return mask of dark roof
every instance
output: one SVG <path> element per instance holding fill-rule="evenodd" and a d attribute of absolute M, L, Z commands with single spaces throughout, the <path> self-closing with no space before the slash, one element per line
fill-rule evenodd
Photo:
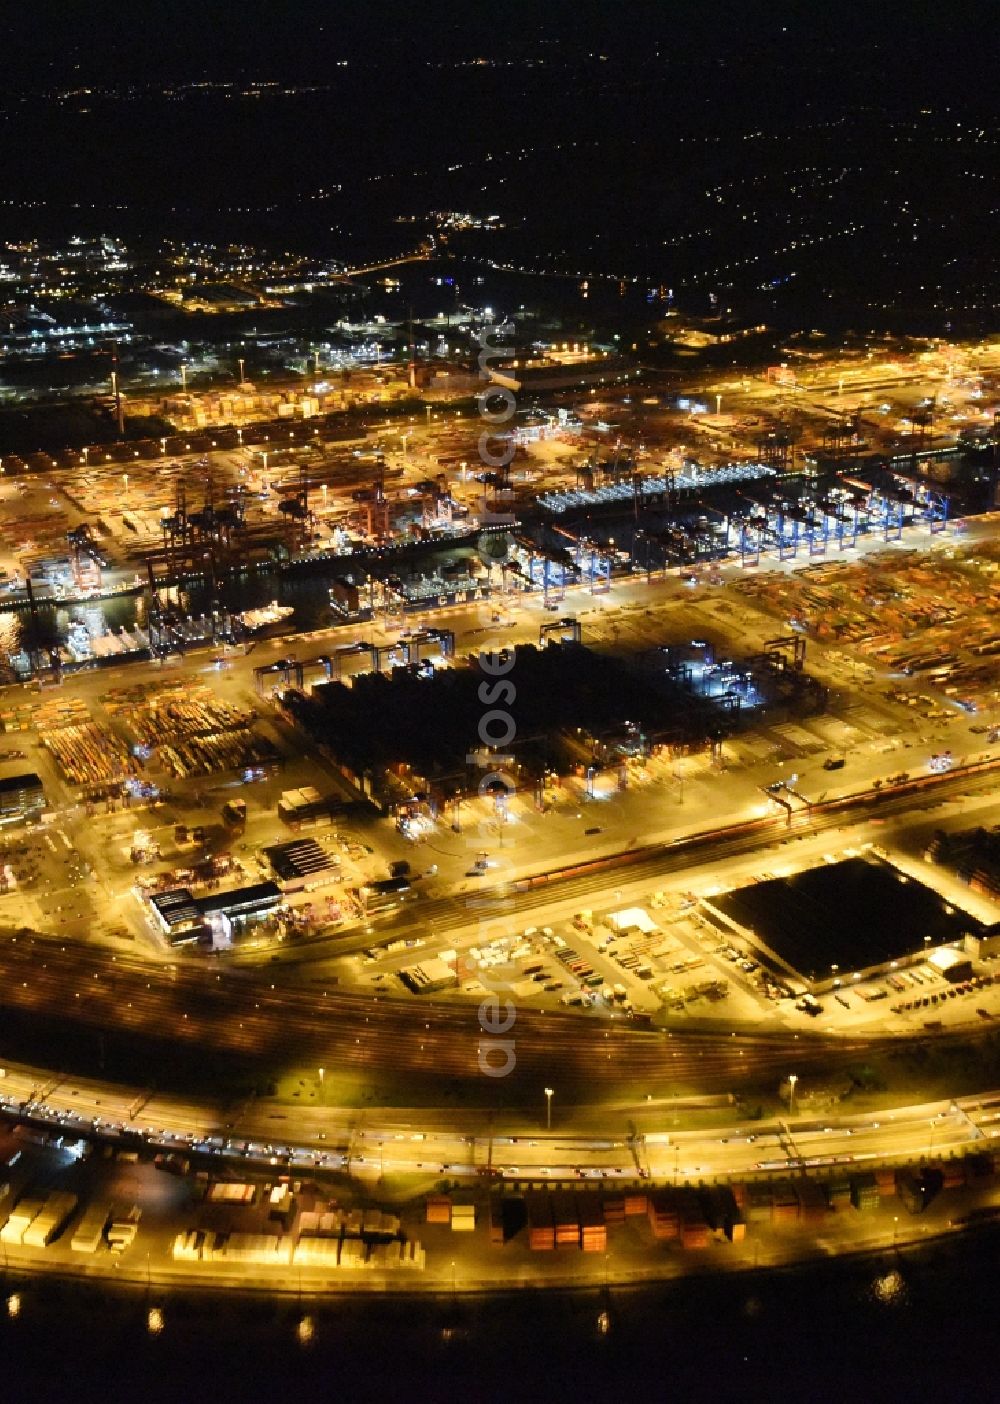
<path fill-rule="evenodd" d="M 268 881 L 224 892 L 220 892 L 196 900 L 195 905 L 202 915 L 209 916 L 219 913 L 230 914 L 242 910 L 249 910 L 277 904 L 281 898 L 281 889 L 273 882 Z"/>
<path fill-rule="evenodd" d="M 189 890 L 181 888 L 154 895 L 151 900 L 151 904 L 156 909 L 165 925 L 169 928 L 200 920 L 201 914 Z"/>
<path fill-rule="evenodd" d="M 332 859 L 313 838 L 304 838 L 269 847 L 265 851 L 275 873 L 283 880 L 316 874 L 330 870 L 334 865 Z"/>
<path fill-rule="evenodd" d="M 0 794 L 8 794 L 15 793 L 25 790 L 42 789 L 42 781 L 36 773 L 24 773 L 0 779 Z"/>
<path fill-rule="evenodd" d="M 405 875 L 381 880 L 374 881 L 364 884 L 364 888 L 369 892 L 380 895 L 408 891 L 411 886 L 410 880 Z"/>
<path fill-rule="evenodd" d="M 926 935 L 934 947 L 959 940 L 964 933 L 981 931 L 981 923 L 970 915 L 951 907 L 938 893 L 882 861 L 855 858 L 810 869 L 791 876 L 750 885 L 711 899 L 712 905 L 753 933 L 794 970 L 808 978 L 824 978 L 835 963 L 843 975 L 914 954 L 923 948 Z"/>

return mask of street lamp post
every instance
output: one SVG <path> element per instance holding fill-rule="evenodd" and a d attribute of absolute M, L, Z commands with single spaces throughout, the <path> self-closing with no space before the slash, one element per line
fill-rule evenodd
<path fill-rule="evenodd" d="M 547 1130 L 551 1131 L 551 1120 L 552 1098 L 554 1094 L 554 1089 L 547 1087 L 544 1089 L 546 1100 Z"/>
<path fill-rule="evenodd" d="M 788 1077 L 789 1085 L 789 1115 L 792 1115 L 794 1111 L 794 1103 L 795 1087 L 798 1080 L 798 1075 L 792 1074 Z"/>

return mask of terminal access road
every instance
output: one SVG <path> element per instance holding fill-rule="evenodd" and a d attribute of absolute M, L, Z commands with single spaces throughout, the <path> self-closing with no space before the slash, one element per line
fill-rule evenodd
<path fill-rule="evenodd" d="M 17 1054 L 19 1038 L 45 1036 L 54 1050 L 44 1057 L 52 1067 L 70 1062 L 65 1049 L 79 1047 L 81 1030 L 112 1061 L 157 1060 L 156 1050 L 185 1066 L 176 1075 L 184 1086 L 210 1084 L 214 1076 L 268 1083 L 299 1067 L 328 1069 L 344 1088 L 344 1101 L 406 1103 L 450 1096 L 488 1106 L 523 1104 L 557 1081 L 567 1105 L 630 1090 L 633 1095 L 672 1096 L 679 1093 L 732 1092 L 774 1081 L 794 1057 L 796 1068 L 823 1068 L 831 1075 L 885 1044 L 888 1035 L 830 1036 L 782 1031 L 768 1035 L 725 1030 L 713 1034 L 643 1031 L 621 1018 L 601 1020 L 519 1009 L 512 1034 L 515 1058 L 509 1077 L 495 1078 L 481 1064 L 502 1059 L 491 1054 L 476 1001 L 417 1004 L 383 995 L 279 984 L 264 974 L 179 959 L 173 966 L 119 955 L 107 961 L 83 947 L 21 934 L 0 942 L 0 1010 L 8 1011 L 4 1054 Z M 526 890 L 493 894 L 507 923 L 561 900 L 583 903 L 617 881 L 655 880 L 696 862 L 730 857 L 772 844 L 783 836 L 782 822 L 763 819 L 629 856 L 621 869 L 611 860 Z M 838 826 L 849 809 L 875 802 L 868 795 L 853 797 L 794 820 L 788 836 Z M 918 782 L 937 800 L 993 780 L 993 767 Z M 415 904 L 398 930 L 440 933 L 434 903 Z M 490 910 L 449 902 L 445 910 L 455 930 L 475 926 Z M 879 793 L 880 812 L 897 813 L 914 804 L 910 793 Z M 371 942 L 367 933 L 345 939 Z"/>
<path fill-rule="evenodd" d="M 223 1121 L 226 1111 L 104 1082 L 48 1079 L 30 1068 L 8 1066 L 0 1083 L 0 1111 L 37 1125 L 86 1136 L 141 1137 L 151 1148 L 177 1150 L 218 1160 L 298 1166 L 342 1172 L 357 1178 L 440 1175 L 527 1180 L 644 1178 L 659 1181 L 865 1166 L 882 1162 L 927 1162 L 953 1154 L 993 1148 L 1000 1134 L 1000 1092 L 892 1107 L 873 1114 L 788 1115 L 767 1120 L 725 1124 L 725 1098 L 580 1107 L 560 1125 L 547 1129 L 540 1119 L 509 1112 L 301 1108 L 292 1127 L 286 1113 L 266 1104 L 247 1106 L 236 1121 Z M 705 1111 L 716 1124 L 676 1128 L 682 1113 L 694 1124 Z"/>

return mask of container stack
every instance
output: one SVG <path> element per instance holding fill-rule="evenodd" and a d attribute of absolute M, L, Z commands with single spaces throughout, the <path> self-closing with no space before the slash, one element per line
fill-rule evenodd
<path fill-rule="evenodd" d="M 941 1166 L 942 1180 L 942 1187 L 944 1190 L 962 1188 L 966 1185 L 966 1175 L 965 1168 L 961 1160 L 950 1160 Z"/>
<path fill-rule="evenodd" d="M 708 1247 L 709 1238 L 709 1226 L 697 1194 L 684 1195 L 680 1211 L 680 1241 L 683 1249 L 695 1249 Z"/>
<path fill-rule="evenodd" d="M 54 715 L 44 722 L 40 713 L 38 720 L 42 743 L 53 755 L 66 781 L 72 784 L 107 784 L 120 782 L 133 773 L 136 767 L 125 745 L 108 730 L 89 720 L 77 724 Z"/>
<path fill-rule="evenodd" d="M 827 1198 L 820 1185 L 811 1180 L 802 1180 L 795 1185 L 799 1203 L 799 1220 L 805 1224 L 814 1225 L 821 1222 L 826 1218 L 829 1208 Z"/>
<path fill-rule="evenodd" d="M 599 1196 L 591 1191 L 577 1195 L 577 1205 L 580 1227 L 580 1245 L 583 1251 L 588 1252 L 606 1251 L 607 1245 L 607 1227 Z"/>
<path fill-rule="evenodd" d="M 172 1247 L 172 1256 L 175 1261 L 200 1261 L 202 1254 L 202 1234 L 194 1229 L 176 1235 Z M 76 1242 L 75 1237 L 71 1247 L 76 1248 Z"/>
<path fill-rule="evenodd" d="M 343 1217 L 342 1230 L 345 1237 L 359 1237 L 362 1232 L 364 1215 L 362 1211 L 356 1207 L 351 1209 L 342 1211 Z"/>
<path fill-rule="evenodd" d="M 770 1186 L 765 1184 L 752 1184 L 747 1188 L 744 1216 L 749 1224 L 770 1222 L 772 1217 L 772 1191 Z"/>
<path fill-rule="evenodd" d="M 534 1251 L 547 1251 L 555 1249 L 555 1230 L 550 1199 L 548 1193 L 533 1193 L 526 1198 L 529 1235 L 529 1247 Z"/>
<path fill-rule="evenodd" d="M 898 1196 L 909 1213 L 914 1214 L 921 1213 L 926 1207 L 928 1200 L 925 1183 L 921 1177 L 908 1169 L 897 1174 L 896 1187 Z"/>
<path fill-rule="evenodd" d="M 737 1216 L 727 1222 L 725 1226 L 725 1232 L 730 1241 L 735 1244 L 743 1242 L 746 1238 L 747 1226 L 745 1219 L 742 1216 L 742 1211 L 737 1210 Z"/>
<path fill-rule="evenodd" d="M 679 1215 L 674 1196 L 668 1192 L 662 1190 L 647 1197 L 647 1214 L 654 1238 L 659 1242 L 679 1237 L 680 1225 Z"/>
<path fill-rule="evenodd" d="M 262 1265 L 287 1264 L 291 1258 L 291 1243 L 289 1239 L 279 1235 L 243 1233 L 232 1233 L 221 1247 L 214 1250 L 213 1257 L 217 1259 Z"/>
<path fill-rule="evenodd" d="M 410 1240 L 403 1244 L 403 1250 L 400 1263 L 400 1267 L 420 1270 L 425 1268 L 426 1262 L 426 1251 L 418 1241 Z"/>
<path fill-rule="evenodd" d="M 490 1198 L 488 1213 L 489 1239 L 492 1246 L 502 1247 L 505 1242 L 503 1203 L 501 1198 L 495 1196 Z"/>
<path fill-rule="evenodd" d="M 329 819 L 329 804 L 315 787 L 309 786 L 282 792 L 278 806 L 279 817 L 287 824 L 295 828 L 305 824 L 314 824 L 322 817 Z"/>
<path fill-rule="evenodd" d="M 366 1246 L 361 1239 L 345 1239 L 341 1242 L 339 1264 L 341 1268 L 354 1269 L 363 1269 L 366 1265 Z"/>
<path fill-rule="evenodd" d="M 334 1208 L 323 1210 L 316 1209 L 302 1212 L 298 1219 L 298 1230 L 302 1236 L 317 1237 L 339 1237 L 344 1227 L 346 1216 L 342 1210 Z"/>
<path fill-rule="evenodd" d="M 626 1194 L 624 1198 L 624 1213 L 626 1217 L 639 1216 L 646 1216 L 648 1212 L 648 1196 L 644 1193 L 635 1192 Z"/>
<path fill-rule="evenodd" d="M 9 733 L 26 731 L 34 727 L 34 713 L 31 707 L 16 706 L 0 710 L 0 732 Z"/>
<path fill-rule="evenodd" d="M 451 1224 L 451 1199 L 446 1195 L 428 1196 L 426 1203 L 426 1223 L 431 1224 L 440 1224 L 446 1226 Z"/>
<path fill-rule="evenodd" d="M 292 1263 L 297 1266 L 316 1266 L 334 1268 L 339 1266 L 340 1240 L 336 1238 L 301 1235 L 292 1252 Z"/>
<path fill-rule="evenodd" d="M 623 1198 L 616 1196 L 603 1199 L 603 1212 L 605 1225 L 614 1226 L 625 1224 L 625 1202 Z"/>
<path fill-rule="evenodd" d="M 400 1231 L 400 1220 L 398 1216 L 381 1210 L 377 1208 L 369 1208 L 364 1211 L 361 1230 L 364 1236 L 396 1236 Z M 453 1210 L 453 1228 L 455 1227 Z"/>
<path fill-rule="evenodd" d="M 851 1201 L 851 1184 L 849 1179 L 845 1178 L 833 1180 L 828 1188 L 828 1194 L 831 1206 L 834 1210 L 845 1208 Z"/>
<path fill-rule="evenodd" d="M 294 1198 L 289 1184 L 278 1184 L 273 1186 L 268 1196 L 268 1218 L 284 1222 L 291 1213 L 294 1205 Z"/>
<path fill-rule="evenodd" d="M 879 1207 L 880 1199 L 879 1189 L 873 1173 L 868 1173 L 851 1176 L 850 1184 L 850 1201 L 853 1207 L 860 1211 L 867 1211 Z"/>
<path fill-rule="evenodd" d="M 103 1240 L 104 1230 L 111 1213 L 111 1206 L 105 1202 L 97 1202 L 90 1205 L 78 1223 L 70 1241 L 70 1247 L 73 1252 L 93 1253 L 97 1251 Z"/>
<path fill-rule="evenodd" d="M 557 1247 L 580 1247 L 580 1228 L 575 1194 L 565 1192 L 552 1194 L 552 1206 L 555 1225 L 555 1242 Z"/>
<path fill-rule="evenodd" d="M 128 1248 L 134 1240 L 138 1231 L 138 1226 L 141 1215 L 141 1211 L 136 1205 L 126 1211 L 114 1211 L 107 1229 L 107 1238 L 112 1252 L 121 1252 Z"/>
<path fill-rule="evenodd" d="M 376 1270 L 383 1271 L 392 1270 L 401 1266 L 403 1244 L 397 1239 L 391 1241 L 373 1244 L 369 1246 L 368 1262 Z"/>
<path fill-rule="evenodd" d="M 206 1193 L 206 1201 L 212 1203 L 219 1203 L 235 1206 L 251 1206 L 255 1201 L 257 1193 L 257 1187 L 250 1183 L 244 1183 L 220 1181 L 211 1183 Z M 272 1193 L 272 1204 L 275 1199 Z"/>
<path fill-rule="evenodd" d="M 775 1225 L 793 1224 L 798 1222 L 800 1213 L 799 1199 L 793 1186 L 787 1183 L 780 1183 L 773 1188 L 772 1195 L 771 1222 Z"/>
<path fill-rule="evenodd" d="M 48 1195 L 39 1214 L 34 1218 L 23 1234 L 22 1243 L 27 1246 L 36 1247 L 46 1247 L 57 1236 L 77 1207 L 77 1196 L 67 1192 L 54 1192 Z"/>
<path fill-rule="evenodd" d="M 23 1197 L 10 1214 L 0 1232 L 0 1243 L 20 1245 L 30 1225 L 43 1208 L 44 1199 Z"/>
<path fill-rule="evenodd" d="M 881 1198 L 892 1196 L 895 1192 L 895 1171 L 890 1167 L 882 1167 L 875 1169 L 874 1174 Z"/>
<path fill-rule="evenodd" d="M 471 1204 L 453 1204 L 451 1211 L 451 1227 L 453 1232 L 475 1232 L 475 1206 Z"/>

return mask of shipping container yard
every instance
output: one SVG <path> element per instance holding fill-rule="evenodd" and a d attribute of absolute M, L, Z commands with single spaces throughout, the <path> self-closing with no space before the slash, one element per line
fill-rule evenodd
<path fill-rule="evenodd" d="M 809 7 L 525 7 L 514 23 L 483 25 L 478 13 L 289 2 L 254 15 L 54 6 L 39 0 L 0 21 L 4 171 L 0 257 L 0 1349 L 10 1398 L 308 1398 L 620 1399 L 639 1388 L 689 1401 L 989 1397 L 989 1250 L 1000 1218 L 1000 381 L 994 214 L 1000 200 L 988 15 L 945 8 L 821 16 Z M 928 1265 L 950 1264 L 948 1302 Z"/>

